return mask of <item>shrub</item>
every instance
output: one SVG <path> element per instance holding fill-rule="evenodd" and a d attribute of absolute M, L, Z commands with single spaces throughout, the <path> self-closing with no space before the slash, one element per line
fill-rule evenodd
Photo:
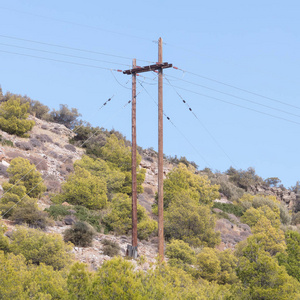
<path fill-rule="evenodd" d="M 31 143 L 27 142 L 15 142 L 15 146 L 21 149 L 26 151 L 31 150 L 33 150 L 33 145 L 32 147 Z"/>
<path fill-rule="evenodd" d="M 42 144 L 39 140 L 35 138 L 31 138 L 30 141 L 31 145 L 34 147 L 41 147 L 42 145 Z"/>
<path fill-rule="evenodd" d="M 215 216 L 211 212 L 209 207 L 207 206 L 200 205 L 186 195 L 182 194 L 176 197 L 170 205 L 167 211 L 166 211 L 164 220 L 165 236 L 167 240 L 176 239 L 182 240 L 195 247 L 204 246 L 214 247 L 216 245 L 220 242 L 220 233 L 214 231 L 215 223 Z"/>
<path fill-rule="evenodd" d="M 111 211 L 103 218 L 103 222 L 105 223 L 109 230 L 113 230 L 116 234 L 127 234 L 132 228 L 132 203 L 130 198 L 126 195 L 122 194 L 118 194 L 113 198 L 112 203 Z M 138 237 L 145 239 L 153 232 L 157 229 L 157 222 L 149 218 L 146 212 L 145 208 L 138 204 L 137 207 L 138 232 Z"/>
<path fill-rule="evenodd" d="M 60 220 L 64 217 L 70 214 L 69 209 L 69 207 L 62 205 L 51 205 L 50 207 L 45 209 L 46 213 L 47 211 L 51 217 L 55 220 Z"/>
<path fill-rule="evenodd" d="M 2 137 L 2 135 L 0 135 L 0 143 L 4 146 L 14 147 L 14 146 L 13 142 Z"/>
<path fill-rule="evenodd" d="M 167 244 L 165 255 L 169 258 L 169 262 L 172 258 L 174 264 L 174 261 L 180 261 L 184 263 L 191 264 L 195 263 L 195 252 L 189 245 L 189 244 L 181 240 L 171 240 L 171 242 Z"/>
<path fill-rule="evenodd" d="M 69 241 L 73 243 L 74 245 L 84 247 L 90 246 L 92 245 L 93 237 L 95 236 L 95 232 L 93 228 L 88 224 L 85 222 L 75 222 L 70 229 L 65 230 L 64 235 L 64 239 L 67 243 Z"/>
<path fill-rule="evenodd" d="M 76 205 L 81 205 L 91 209 L 101 209 L 105 207 L 107 202 L 106 187 L 106 182 L 101 178 L 99 178 L 93 175 L 88 171 L 76 165 L 75 169 L 75 173 L 70 175 L 67 180 L 62 186 L 62 193 L 53 198 L 53 201 L 60 203 L 65 202 Z"/>
<path fill-rule="evenodd" d="M 67 144 L 63 147 L 66 149 L 73 152 L 76 152 L 76 148 L 72 145 L 71 144 Z"/>
<path fill-rule="evenodd" d="M 51 121 L 65 125 L 68 128 L 73 129 L 76 125 L 80 124 L 79 123 L 78 119 L 81 115 L 76 108 L 71 108 L 71 111 L 68 107 L 68 105 L 64 104 L 60 104 L 60 109 L 56 111 L 55 109 L 50 113 Z"/>
<path fill-rule="evenodd" d="M 36 135 L 36 138 L 42 142 L 43 143 L 47 143 L 45 142 L 52 143 L 53 143 L 52 139 L 46 134 L 39 134 L 41 135 Z"/>
<path fill-rule="evenodd" d="M 19 136 L 27 137 L 29 136 L 25 134 L 32 129 L 35 124 L 35 122 L 31 120 L 27 120 L 28 114 L 27 112 L 29 107 L 29 103 L 21 104 L 19 98 L 16 99 L 12 97 L 8 101 L 1 103 L 0 108 L 0 128 L 4 131 L 10 134 L 15 134 Z"/>
<path fill-rule="evenodd" d="M 103 254 L 111 257 L 119 255 L 121 249 L 118 243 L 107 239 L 105 239 L 101 241 L 103 245 Z"/>
<path fill-rule="evenodd" d="M 29 160 L 19 157 L 12 160 L 9 167 L 8 167 L 7 171 L 9 175 L 9 183 L 14 184 L 23 185 L 26 189 L 26 193 L 31 197 L 39 197 L 46 189 L 42 179 L 41 174 L 37 171 L 35 165 L 30 164 Z"/>
<path fill-rule="evenodd" d="M 227 213 L 234 214 L 234 215 L 239 217 L 243 215 L 243 210 L 239 206 L 232 204 L 226 203 L 215 202 L 214 201 L 213 208 L 217 208 L 222 210 L 223 211 Z"/>
<path fill-rule="evenodd" d="M 10 177 L 9 176 L 7 172 L 7 167 L 1 164 L 0 165 L 0 175 L 6 178 Z"/>
<path fill-rule="evenodd" d="M 48 170 L 48 168 L 47 161 L 44 159 L 40 157 L 30 156 L 30 163 L 35 165 L 38 171 L 39 169 L 39 171 L 44 170 L 44 171 Z"/>
<path fill-rule="evenodd" d="M 31 229 L 22 227 L 18 227 L 16 231 L 14 231 L 11 238 L 11 242 L 10 246 L 11 250 L 14 254 L 21 254 L 25 257 L 28 262 L 30 261 L 34 264 L 38 265 L 42 263 L 47 265 L 51 265 L 54 269 L 58 270 L 70 265 L 72 261 L 72 256 L 70 252 L 73 248 L 69 245 L 64 243 L 60 235 L 56 234 L 47 234 L 42 232 L 35 229 Z"/>
<path fill-rule="evenodd" d="M 37 228 L 46 229 L 47 226 L 51 224 L 51 222 L 48 218 L 48 214 L 46 212 L 39 210 L 35 199 L 28 199 L 28 200 L 24 202 L 21 206 L 17 206 L 15 207 L 11 216 L 10 219 L 16 222 L 16 224 L 26 224 L 30 226 L 31 227 Z"/>

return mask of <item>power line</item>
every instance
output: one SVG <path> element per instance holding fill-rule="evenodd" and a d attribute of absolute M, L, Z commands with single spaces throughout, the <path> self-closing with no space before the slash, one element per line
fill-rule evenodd
<path fill-rule="evenodd" d="M 170 118 L 170 117 L 167 116 L 165 112 L 163 112 L 164 115 L 167 119 L 173 126 L 183 137 L 190 145 L 200 157 L 210 168 L 212 168 L 210 164 L 198 150 L 189 140 L 183 133 L 173 122 Z M 152 96 L 146 89 L 140 81 L 138 80 L 139 83 L 148 95 L 153 101 L 156 105 L 157 107 L 158 105 L 158 103 L 156 101 Z"/>
<path fill-rule="evenodd" d="M 2 50 L 0 50 L 0 52 L 5 53 L 17 55 L 24 56 L 28 57 L 41 59 L 51 61 L 59 62 L 64 63 L 81 66 L 94 68 L 108 70 L 110 71 L 111 70 L 119 72 L 122 72 L 122 70 L 107 68 L 109 67 L 103 67 L 92 65 L 85 64 L 72 62 L 68 61 L 60 60 L 56 59 L 48 58 L 32 55 L 20 53 L 8 51 Z"/>
<path fill-rule="evenodd" d="M 215 100 L 221 102 L 235 106 L 252 111 L 265 115 L 282 120 L 295 124 L 300 125 L 300 123 L 295 121 L 291 120 L 281 117 L 277 116 L 267 113 L 254 109 L 247 107 L 234 103 L 224 100 L 211 96 L 197 92 L 193 91 L 192 90 L 176 86 L 175 86 L 176 88 L 190 92 L 201 96 Z"/>
<path fill-rule="evenodd" d="M 182 71 L 182 72 L 190 74 L 216 83 L 229 87 L 233 88 L 237 90 L 245 92 L 259 97 L 273 101 L 287 106 L 295 108 L 300 109 L 300 107 L 298 106 L 293 105 L 280 100 L 275 99 L 258 93 L 253 92 L 249 90 L 238 87 L 215 79 L 209 78 L 209 77 L 198 74 L 188 71 L 175 67 L 173 67 L 174 69 Z"/>
<path fill-rule="evenodd" d="M 223 94 L 238 99 L 251 103 L 264 107 L 277 111 L 300 118 L 300 115 L 289 112 L 288 112 L 284 110 L 267 105 L 251 100 L 238 96 L 225 92 L 215 89 L 202 85 L 198 83 L 193 82 L 180 78 L 170 75 L 167 76 L 181 81 L 192 84 L 192 85 L 199 86 L 206 89 Z"/>
<path fill-rule="evenodd" d="M 221 145 L 216 139 L 213 135 L 203 123 L 198 117 L 189 105 L 178 92 L 175 88 L 170 82 L 168 78 L 165 76 L 166 79 L 179 97 L 188 108 L 189 110 L 194 116 L 209 135 L 215 143 L 221 150 L 232 164 L 236 167 L 236 165 L 231 158 L 224 149 Z"/>
<path fill-rule="evenodd" d="M 78 48 L 67 46 L 56 44 L 55 44 L 33 40 L 21 38 L 9 36 L 7 35 L 1 35 L 0 33 L 0 37 L 2 37 L 15 40 L 24 41 L 37 44 L 55 47 L 71 50 L 72 50 L 89 53 L 101 55 L 114 57 L 124 59 L 128 59 L 132 60 L 132 58 L 130 57 L 123 56 L 110 54 L 102 52 L 95 51 L 79 48 Z M 139 59 L 139 61 L 143 61 L 149 63 L 153 63 L 150 61 Z"/>
<path fill-rule="evenodd" d="M 96 59 L 80 56 L 73 55 L 62 53 L 45 50 L 38 49 L 26 47 L 14 45 L 4 43 L 0 43 L 0 45 L 2 45 L 16 48 L 29 50 L 36 51 L 40 52 L 53 54 L 58 55 L 69 57 L 82 59 L 99 62 L 103 62 L 113 64 L 127 66 L 131 66 L 128 64 L 126 64 L 109 61 Z"/>
<path fill-rule="evenodd" d="M 57 18 L 35 14 L 14 9 L 4 7 L 0 7 L 0 9 L 3 9 L 16 12 L 23 14 L 30 15 L 36 17 L 53 20 L 55 21 L 64 23 L 88 28 L 116 34 L 129 37 L 138 39 L 143 40 L 150 41 L 148 42 L 153 42 L 152 40 L 147 38 L 130 34 L 124 33 L 119 32 L 105 29 L 95 26 L 88 25 L 80 23 L 68 21 Z"/>

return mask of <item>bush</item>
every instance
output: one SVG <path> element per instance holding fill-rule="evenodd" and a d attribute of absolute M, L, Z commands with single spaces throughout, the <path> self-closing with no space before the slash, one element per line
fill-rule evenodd
<path fill-rule="evenodd" d="M 39 140 L 35 138 L 31 138 L 30 141 L 31 145 L 34 147 L 41 147 L 42 145 L 42 144 Z"/>
<path fill-rule="evenodd" d="M 52 139 L 46 134 L 42 134 L 40 135 L 36 135 L 36 139 L 40 140 L 42 143 L 47 143 L 45 142 L 52 143 L 53 143 Z"/>
<path fill-rule="evenodd" d="M 64 217 L 70 214 L 69 209 L 69 207 L 62 205 L 51 205 L 50 207 L 45 209 L 54 220 L 62 220 L 63 218 Z"/>
<path fill-rule="evenodd" d="M 243 215 L 243 210 L 239 206 L 232 204 L 222 203 L 218 202 L 214 202 L 213 207 L 213 208 L 217 208 L 222 210 L 223 211 L 227 213 L 234 214 L 234 215 L 239 217 Z"/>
<path fill-rule="evenodd" d="M 64 235 L 64 240 L 67 242 L 71 241 L 74 245 L 82 247 L 87 247 L 92 245 L 93 237 L 95 236 L 95 232 L 93 228 L 88 224 L 85 222 L 75 222 L 70 229 L 65 230 Z"/>
<path fill-rule="evenodd" d="M 69 245 L 64 243 L 64 242 L 59 234 L 47 234 L 42 232 L 35 229 L 31 229 L 22 227 L 18 227 L 16 231 L 13 232 L 11 239 L 10 250 L 15 254 L 21 254 L 25 257 L 28 262 L 30 261 L 34 264 L 38 265 L 42 263 L 47 265 L 51 265 L 54 269 L 58 270 L 70 265 L 72 261 L 72 256 L 70 252 L 73 248 Z"/>
<path fill-rule="evenodd" d="M 19 98 L 16 99 L 12 97 L 8 101 L 1 103 L 0 108 L 0 128 L 4 131 L 10 134 L 15 134 L 22 137 L 29 137 L 25 134 L 32 129 L 36 122 L 29 120 L 27 120 L 28 114 L 27 112 L 29 107 L 29 103 L 21 104 Z"/>
<path fill-rule="evenodd" d="M 39 197 L 46 189 L 42 179 L 41 174 L 37 171 L 35 165 L 30 164 L 29 160 L 19 157 L 12 160 L 9 167 L 8 167 L 7 171 L 9 175 L 9 183 L 14 184 L 23 185 L 26 189 L 26 193 L 31 197 Z"/>
<path fill-rule="evenodd" d="M 16 222 L 16 224 L 26 224 L 30 226 L 30 227 L 37 228 L 46 229 L 47 226 L 51 224 L 51 222 L 48 218 L 48 214 L 46 212 L 39 210 L 35 199 L 29 199 L 20 206 L 15 207 L 11 216 L 10 219 Z"/>
<path fill-rule="evenodd" d="M 2 137 L 2 135 L 0 135 L 0 143 L 4 146 L 14 147 L 14 146 L 13 142 Z"/>
<path fill-rule="evenodd" d="M 121 249 L 118 243 L 107 239 L 105 239 L 101 241 L 103 245 L 103 254 L 111 257 L 119 255 Z"/>
<path fill-rule="evenodd" d="M 178 260 L 184 263 L 191 264 L 195 263 L 195 252 L 189 245 L 189 244 L 181 240 L 171 240 L 171 242 L 167 244 L 165 255 L 170 259 L 178 261 Z"/>
<path fill-rule="evenodd" d="M 132 228 L 132 203 L 130 198 L 126 195 L 122 194 L 118 194 L 113 198 L 111 207 L 111 211 L 103 218 L 103 222 L 105 223 L 109 230 L 113 230 L 116 234 L 127 234 Z M 137 207 L 138 232 L 138 236 L 143 239 L 145 239 L 153 232 L 157 230 L 157 222 L 149 218 L 146 212 L 145 208 L 138 204 Z"/>
<path fill-rule="evenodd" d="M 33 150 L 33 145 L 32 147 L 31 143 L 27 142 L 15 142 L 15 146 L 21 149 L 26 151 L 31 150 Z"/>
<path fill-rule="evenodd" d="M 67 144 L 63 147 L 66 149 L 73 152 L 76 152 L 76 148 L 72 145 L 71 144 Z"/>
<path fill-rule="evenodd" d="M 79 123 L 78 119 L 81 115 L 76 108 L 71 108 L 71 111 L 68 107 L 68 105 L 64 104 L 60 104 L 60 109 L 56 111 L 55 109 L 50 113 L 51 121 L 65 125 L 68 128 L 72 129 L 77 125 L 79 125 Z"/>

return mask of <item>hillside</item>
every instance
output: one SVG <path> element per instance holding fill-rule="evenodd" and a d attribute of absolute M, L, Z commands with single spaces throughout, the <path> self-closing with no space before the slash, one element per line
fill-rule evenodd
<path fill-rule="evenodd" d="M 199 170 L 195 164 L 184 157 L 164 157 L 164 215 L 166 264 L 166 272 L 160 272 L 162 266 L 157 264 L 157 207 L 156 198 L 158 174 L 157 153 L 152 149 L 139 148 L 138 153 L 138 248 L 139 258 L 130 262 L 115 257 L 126 258 L 127 246 L 131 241 L 131 165 L 130 142 L 118 131 L 95 128 L 85 122 L 78 121 L 78 111 L 63 105 L 60 111 L 49 112 L 41 103 L 36 106 L 45 112 L 38 117 L 32 101 L 30 106 L 27 98 L 22 102 L 8 97 L 3 103 L 12 107 L 14 112 L 24 108 L 24 117 L 14 118 L 1 112 L 5 110 L 1 104 L 0 117 L 4 119 L 0 132 L 0 180 L 1 188 L 0 211 L 3 216 L 0 225 L 0 255 L 4 255 L 3 261 L 8 264 L 19 259 L 28 265 L 28 279 L 39 268 L 47 267 L 49 272 L 63 277 L 59 286 L 68 286 L 68 292 L 81 286 L 81 279 L 71 288 L 65 276 L 87 276 L 88 287 L 85 293 L 94 286 L 99 274 L 106 274 L 106 267 L 115 282 L 123 273 L 126 277 L 139 278 L 143 287 L 149 281 L 171 274 L 166 280 L 166 286 L 176 277 L 180 288 L 175 290 L 176 284 L 170 286 L 170 293 L 165 299 L 174 299 L 176 293 L 183 293 L 178 299 L 185 299 L 184 293 L 205 293 L 204 299 L 226 299 L 219 295 L 232 295 L 233 299 L 258 299 L 256 293 L 269 293 L 271 286 L 275 293 L 283 289 L 296 296 L 300 293 L 299 274 L 300 266 L 294 258 L 300 255 L 300 219 L 298 198 L 293 190 L 279 185 L 280 181 L 277 177 L 264 179 L 257 175 L 254 169 L 237 170 L 232 167 L 224 173 L 215 172 L 207 168 Z M 260 278 L 267 274 L 269 281 L 261 283 L 262 290 L 256 290 L 257 284 L 252 282 L 252 278 Z M 33 121 L 31 129 L 26 131 L 18 122 Z M 145 299 L 156 299 L 150 286 Z M 188 281 L 191 285 L 183 287 L 176 275 Z M 14 271 L 18 276 L 21 261 Z M 117 274 L 113 275 L 117 268 L 125 268 Z M 159 291 L 159 278 L 154 287 Z M 73 259 L 87 265 L 74 264 Z M 56 299 L 52 290 L 50 299 Z M 125 290 L 126 283 L 119 283 Z M 20 130 L 15 135 L 11 130 Z M 274 288 L 271 283 L 278 280 Z M 249 270 L 250 265 L 258 267 Z M 15 121 L 18 126 L 11 126 Z"/>

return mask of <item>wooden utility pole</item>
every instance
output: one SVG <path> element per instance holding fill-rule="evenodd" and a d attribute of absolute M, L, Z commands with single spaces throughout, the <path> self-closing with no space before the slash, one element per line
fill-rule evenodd
<path fill-rule="evenodd" d="M 164 243 L 163 210 L 163 69 L 159 67 L 158 72 L 158 252 L 160 261 L 164 261 Z M 158 63 L 161 64 L 163 60 L 162 45 L 162 38 L 159 38 L 158 45 Z"/>
<path fill-rule="evenodd" d="M 137 146 L 136 139 L 136 73 L 133 73 L 132 76 L 132 255 L 135 259 L 137 255 L 137 179 L 136 168 L 137 170 L 136 159 Z M 133 59 L 132 67 L 135 68 L 136 66 L 136 59 Z"/>
<path fill-rule="evenodd" d="M 163 69 L 172 67 L 172 64 L 162 62 L 162 38 L 159 38 L 158 45 L 158 62 L 155 64 L 142 67 L 137 67 L 135 58 L 133 61 L 133 69 L 123 71 L 123 74 L 132 75 L 132 245 L 128 245 L 128 255 L 137 258 L 137 195 L 136 170 L 136 118 L 136 74 L 146 72 L 158 70 L 158 143 L 158 235 L 159 239 L 158 250 L 160 261 L 163 261 L 164 257 L 163 215 Z"/>

